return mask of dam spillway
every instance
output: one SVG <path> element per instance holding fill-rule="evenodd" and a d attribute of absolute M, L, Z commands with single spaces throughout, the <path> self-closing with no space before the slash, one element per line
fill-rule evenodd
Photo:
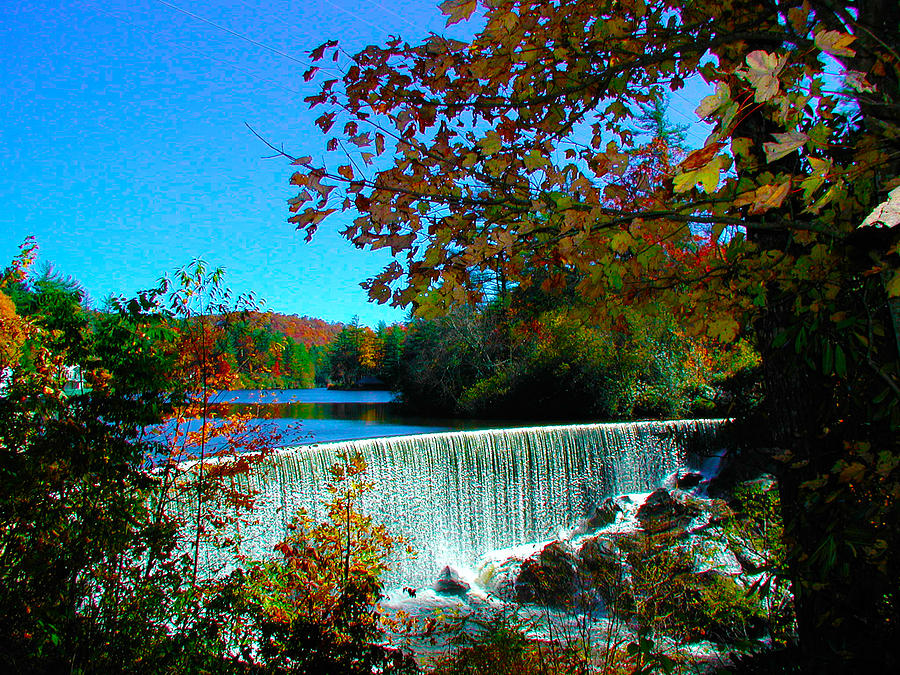
<path fill-rule="evenodd" d="M 419 586 L 430 582 L 445 564 L 468 565 L 486 551 L 555 537 L 560 530 L 570 526 L 609 495 L 651 490 L 672 472 L 684 466 L 688 451 L 714 442 L 722 420 L 679 420 L 604 424 L 585 424 L 455 432 L 358 440 L 278 449 L 238 478 L 242 488 L 257 492 L 253 522 L 241 526 L 242 553 L 258 558 L 272 554 L 273 547 L 284 538 L 295 513 L 302 508 L 316 520 L 324 519 L 330 468 L 341 453 L 360 453 L 368 466 L 366 478 L 375 487 L 362 498 L 361 509 L 393 534 L 402 535 L 417 553 L 415 560 L 397 558 L 389 583 Z"/>

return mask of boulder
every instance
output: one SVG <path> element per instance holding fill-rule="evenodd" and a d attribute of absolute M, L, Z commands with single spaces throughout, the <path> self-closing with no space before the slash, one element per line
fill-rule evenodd
<path fill-rule="evenodd" d="M 618 516 L 624 512 L 622 505 L 619 500 L 615 500 L 611 498 L 606 498 L 600 505 L 594 506 L 584 518 L 578 523 L 570 536 L 575 537 L 591 533 L 612 524 L 617 520 Z"/>
<path fill-rule="evenodd" d="M 705 479 L 704 475 L 701 473 L 693 471 L 683 471 L 676 473 L 673 479 L 673 487 L 682 490 L 691 490 L 701 484 Z"/>
<path fill-rule="evenodd" d="M 539 552 L 523 561 L 518 577 L 515 583 L 516 599 L 520 602 L 531 602 L 553 606 L 572 606 L 578 586 L 577 560 L 572 550 L 559 540 L 548 544 Z"/>
<path fill-rule="evenodd" d="M 432 586 L 435 592 L 444 595 L 460 595 L 468 593 L 470 589 L 470 585 L 461 578 L 458 573 L 449 566 L 445 566 L 438 578 Z"/>
<path fill-rule="evenodd" d="M 700 511 L 696 505 L 675 500 L 668 489 L 660 488 L 650 494 L 644 503 L 638 510 L 636 516 L 643 530 L 651 534 L 668 533 L 686 528 L 690 521 L 698 515 Z"/>
<path fill-rule="evenodd" d="M 599 595 L 607 606 L 613 604 L 623 590 L 626 583 L 626 577 L 623 558 L 613 539 L 602 535 L 588 538 L 583 541 L 578 552 L 579 564 L 579 570 L 585 581 L 585 586 L 591 589 Z"/>

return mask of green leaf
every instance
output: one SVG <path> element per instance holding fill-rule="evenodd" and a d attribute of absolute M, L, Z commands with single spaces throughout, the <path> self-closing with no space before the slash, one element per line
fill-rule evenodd
<path fill-rule="evenodd" d="M 536 149 L 532 149 L 524 158 L 524 163 L 527 169 L 531 170 L 535 170 L 540 168 L 548 163 L 546 158 L 542 155 L 540 151 Z"/>
<path fill-rule="evenodd" d="M 822 366 L 822 370 L 825 375 L 829 375 L 833 372 L 834 352 L 831 342 L 826 342 L 823 351 Z"/>
<path fill-rule="evenodd" d="M 836 345 L 834 351 L 834 368 L 837 375 L 842 378 L 846 377 L 847 372 L 846 369 L 846 359 L 844 351 L 840 345 Z"/>

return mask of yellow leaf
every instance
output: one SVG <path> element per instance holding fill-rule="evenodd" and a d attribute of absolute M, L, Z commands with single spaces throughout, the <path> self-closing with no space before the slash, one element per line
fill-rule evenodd
<path fill-rule="evenodd" d="M 795 150 L 803 146 L 810 138 L 807 134 L 800 132 L 774 133 L 773 135 L 777 142 L 768 142 L 764 143 L 764 151 L 766 155 L 767 162 L 770 163 L 786 156 Z"/>
<path fill-rule="evenodd" d="M 716 156 L 703 167 L 676 175 L 673 179 L 674 189 L 676 193 L 684 192 L 695 186 L 697 183 L 701 183 L 704 189 L 707 193 L 711 193 L 715 191 L 718 185 L 721 167 L 728 160 L 723 156 Z"/>
<path fill-rule="evenodd" d="M 846 56 L 850 57 L 855 56 L 855 51 L 847 46 L 854 41 L 855 37 L 851 35 L 832 30 L 822 31 L 815 34 L 815 44 L 820 50 L 835 56 Z"/>
<path fill-rule="evenodd" d="M 725 104 L 731 100 L 731 94 L 730 89 L 727 84 L 720 82 L 717 85 L 717 89 L 716 93 L 702 99 L 700 106 L 694 111 L 700 118 L 706 118 Z"/>
<path fill-rule="evenodd" d="M 750 214 L 760 214 L 770 209 L 780 207 L 784 200 L 790 192 L 791 181 L 789 180 L 777 185 L 768 185 L 762 186 L 756 190 L 755 198 L 752 206 L 750 210 Z"/>

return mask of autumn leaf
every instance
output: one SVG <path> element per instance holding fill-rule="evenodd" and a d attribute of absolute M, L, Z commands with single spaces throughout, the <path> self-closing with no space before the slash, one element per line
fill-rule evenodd
<path fill-rule="evenodd" d="M 349 181 L 353 181 L 353 171 L 351 166 L 347 165 L 343 165 L 338 168 L 338 173 L 344 178 Z"/>
<path fill-rule="evenodd" d="M 297 229 L 303 229 L 312 225 L 316 225 L 329 215 L 337 211 L 337 209 L 316 210 L 318 209 L 308 208 L 302 213 L 290 217 L 288 221 L 297 225 Z"/>
<path fill-rule="evenodd" d="M 720 171 L 727 159 L 722 156 L 715 157 L 701 168 L 679 174 L 673 177 L 674 192 L 678 193 L 685 192 L 693 187 L 698 183 L 702 184 L 705 191 L 710 194 L 716 190 L 720 177 Z"/>
<path fill-rule="evenodd" d="M 726 83 L 718 82 L 716 93 L 703 98 L 700 105 L 696 108 L 695 112 L 699 117 L 703 118 L 707 117 L 727 103 L 731 101 L 731 94 L 730 89 Z"/>
<path fill-rule="evenodd" d="M 839 480 L 842 482 L 849 482 L 861 479 L 864 475 L 866 471 L 865 465 L 859 462 L 852 462 L 841 468 L 839 475 Z"/>
<path fill-rule="evenodd" d="M 738 72 L 749 81 L 756 91 L 754 99 L 758 104 L 772 99 L 778 94 L 780 87 L 778 76 L 787 63 L 787 56 L 771 54 L 762 50 L 756 50 L 748 55 L 745 60 L 748 68 Z"/>
<path fill-rule="evenodd" d="M 497 133 L 493 131 L 489 131 L 478 143 L 485 155 L 492 155 L 498 152 L 502 146 L 501 140 Z"/>
<path fill-rule="evenodd" d="M 448 15 L 447 26 L 453 25 L 469 18 L 476 8 L 477 3 L 476 0 L 446 0 L 438 6 L 443 14 Z"/>
<path fill-rule="evenodd" d="M 709 324 L 707 332 L 710 336 L 724 343 L 732 342 L 737 336 L 740 330 L 740 324 L 734 318 L 726 316 L 713 321 Z"/>
<path fill-rule="evenodd" d="M 893 275 L 890 281 L 887 282 L 886 289 L 888 297 L 893 298 L 900 297 L 900 271 L 894 271 Z"/>
<path fill-rule="evenodd" d="M 706 146 L 691 153 L 680 163 L 679 167 L 686 172 L 691 171 L 706 166 L 722 147 L 724 143 L 718 142 Z"/>
<path fill-rule="evenodd" d="M 810 139 L 807 134 L 800 132 L 789 132 L 785 133 L 776 133 L 772 135 L 777 141 L 764 143 L 764 150 L 766 157 L 768 163 L 779 160 L 805 144 Z"/>
<path fill-rule="evenodd" d="M 886 227 L 893 227 L 900 223 L 900 186 L 890 192 L 887 199 L 876 207 L 864 220 L 858 227 L 865 227 L 879 224 Z"/>
<path fill-rule="evenodd" d="M 547 159 L 537 149 L 533 149 L 524 157 L 524 163 L 527 169 L 532 170 L 538 169 L 547 164 Z"/>
<path fill-rule="evenodd" d="M 857 92 L 862 93 L 874 93 L 877 89 L 866 78 L 866 74 L 861 71 L 853 70 L 847 70 L 845 77 L 845 84 Z"/>
<path fill-rule="evenodd" d="M 762 186 L 756 190 L 751 208 L 749 214 L 759 214 L 774 208 L 780 207 L 790 191 L 791 181 L 787 180 L 777 185 L 768 185 Z"/>
<path fill-rule="evenodd" d="M 816 32 L 814 40 L 817 47 L 822 51 L 835 56 L 844 56 L 851 57 L 855 56 L 855 51 L 847 46 L 856 39 L 854 36 L 834 30 Z"/>

